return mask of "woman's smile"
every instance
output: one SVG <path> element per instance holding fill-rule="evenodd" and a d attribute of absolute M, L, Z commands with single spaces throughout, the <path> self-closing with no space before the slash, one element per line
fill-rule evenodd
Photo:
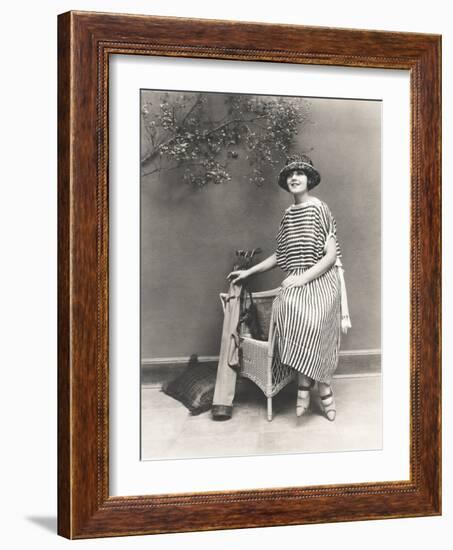
<path fill-rule="evenodd" d="M 298 188 L 296 187 L 302 186 L 302 182 L 297 180 L 294 180 L 290 182 L 290 186 L 293 188 Z"/>

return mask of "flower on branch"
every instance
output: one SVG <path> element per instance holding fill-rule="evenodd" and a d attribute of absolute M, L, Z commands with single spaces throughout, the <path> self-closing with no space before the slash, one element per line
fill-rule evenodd
<path fill-rule="evenodd" d="M 248 163 L 249 169 L 245 176 L 256 186 L 263 186 L 271 171 L 275 172 L 291 151 L 295 138 L 309 119 L 310 104 L 305 98 L 237 95 L 224 95 L 222 99 L 216 94 L 159 92 L 157 98 L 144 102 L 141 109 L 143 142 L 141 163 L 143 176 L 160 173 L 168 170 L 183 169 L 183 181 L 198 188 L 211 184 L 217 185 L 232 180 L 231 171 L 237 159 L 242 158 Z"/>

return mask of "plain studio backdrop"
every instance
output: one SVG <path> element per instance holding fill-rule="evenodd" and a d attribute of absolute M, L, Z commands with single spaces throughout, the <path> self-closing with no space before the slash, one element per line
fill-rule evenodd
<path fill-rule="evenodd" d="M 158 357 L 188 357 L 193 353 L 202 356 L 218 356 L 223 317 L 217 294 L 229 288 L 225 278 L 234 265 L 234 249 L 263 248 L 257 262 L 263 260 L 276 250 L 275 236 L 284 211 L 294 200 L 275 183 L 279 168 L 273 173 L 268 169 L 260 187 L 244 178 L 251 171 L 243 145 L 236 147 L 238 158 L 228 164 L 231 174 L 231 181 L 218 185 L 210 184 L 200 190 L 183 182 L 182 169 L 152 174 L 141 178 L 141 348 L 142 360 Z M 336 220 L 348 292 L 348 302 L 354 329 L 342 338 L 342 350 L 381 350 L 381 127 L 382 101 L 314 98 L 304 98 L 305 108 L 309 109 L 308 119 L 300 125 L 298 135 L 294 137 L 293 151 L 306 151 L 321 174 L 321 183 L 310 193 L 326 202 Z M 248 284 L 252 291 L 268 290 L 279 286 L 285 275 L 279 268 L 251 279 Z M 208 94 L 217 119 L 221 118 L 225 94 Z M 142 91 L 142 102 L 159 102 L 157 92 Z M 263 96 L 268 101 L 272 96 Z"/>
<path fill-rule="evenodd" d="M 435 541 L 442 545 L 452 523 L 452 474 L 447 466 L 452 459 L 448 443 L 453 400 L 448 398 L 452 375 L 447 367 L 452 360 L 448 329 L 452 324 L 451 291 L 447 285 L 444 290 L 444 408 L 444 513 L 441 517 L 240 530 L 70 542 L 56 536 L 56 273 L 56 182 L 57 14 L 71 9 L 251 21 L 436 33 L 443 34 L 444 152 L 451 149 L 453 120 L 451 116 L 453 31 L 447 3 L 442 1 L 402 3 L 387 0 L 368 5 L 358 1 L 297 3 L 288 0 L 272 3 L 254 1 L 209 4 L 202 0 L 185 3 L 180 0 L 130 1 L 65 1 L 8 4 L 2 11 L 2 38 L 3 66 L 1 96 L 2 166 L 2 198 L 1 202 L 2 246 L 1 292 L 2 378 L 1 388 L 2 448 L 1 488 L 2 546 L 7 549 L 26 547 L 53 549 L 70 545 L 85 548 L 169 548 L 177 545 L 186 548 L 229 548 L 233 545 L 274 548 L 281 544 L 289 548 L 379 548 L 401 544 L 414 550 L 425 548 Z M 447 210 L 452 203 L 451 186 L 444 185 L 444 258 L 445 282 L 452 274 L 452 222 Z M 444 182 L 452 179 L 452 163 L 445 153 Z"/>

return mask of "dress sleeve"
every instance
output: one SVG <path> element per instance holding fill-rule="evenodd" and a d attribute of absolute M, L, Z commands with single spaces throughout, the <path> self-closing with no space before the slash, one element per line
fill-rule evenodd
<path fill-rule="evenodd" d="M 285 233 L 285 227 L 286 211 L 281 220 L 278 231 L 276 237 L 277 244 L 276 249 L 276 254 L 277 264 L 280 268 L 285 269 L 286 261 Z"/>
<path fill-rule="evenodd" d="M 334 238 L 336 245 L 337 261 L 335 265 L 342 266 L 342 254 L 340 245 L 337 236 L 337 228 L 336 221 L 326 204 L 323 207 L 321 217 L 323 230 L 324 244 L 324 254 L 327 249 L 327 245 L 330 238 Z"/>

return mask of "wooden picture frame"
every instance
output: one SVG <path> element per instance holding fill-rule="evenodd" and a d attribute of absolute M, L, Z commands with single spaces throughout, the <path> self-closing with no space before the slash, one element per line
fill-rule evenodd
<path fill-rule="evenodd" d="M 441 38 L 437 35 L 323 28 L 238 22 L 80 12 L 60 14 L 58 24 L 58 258 L 58 533 L 68 538 L 82 538 L 253 527 L 437 515 L 441 514 L 441 70 Z M 410 338 L 410 480 L 341 485 L 116 497 L 109 496 L 109 297 L 108 114 L 109 58 L 110 54 L 224 59 L 408 70 L 410 74 L 411 117 Z"/>

